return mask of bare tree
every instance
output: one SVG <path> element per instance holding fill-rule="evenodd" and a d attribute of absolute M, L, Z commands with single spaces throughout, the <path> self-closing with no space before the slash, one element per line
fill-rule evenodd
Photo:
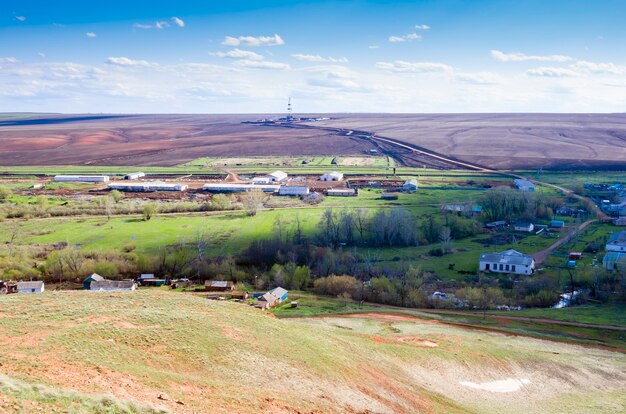
<path fill-rule="evenodd" d="M 262 208 L 263 204 L 267 200 L 267 196 L 263 191 L 256 189 L 252 189 L 254 190 L 249 191 L 242 195 L 240 199 L 246 211 L 249 216 L 255 216 L 259 208 Z"/>
<path fill-rule="evenodd" d="M 452 242 L 451 229 L 448 227 L 442 227 L 441 232 L 440 230 L 439 240 L 441 243 L 442 249 L 444 254 L 445 254 L 449 253 L 452 247 Z"/>
<path fill-rule="evenodd" d="M 355 213 L 355 221 L 356 227 L 360 237 L 361 242 L 365 241 L 364 240 L 364 234 L 367 228 L 368 222 L 368 210 L 364 208 L 358 208 Z"/>

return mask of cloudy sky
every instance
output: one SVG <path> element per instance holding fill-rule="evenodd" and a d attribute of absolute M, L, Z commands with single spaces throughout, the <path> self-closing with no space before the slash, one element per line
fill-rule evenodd
<path fill-rule="evenodd" d="M 489 0 L 271 1 L 132 1 L 109 0 L 104 2 L 3 0 L 0 9 L 0 112 L 211 113 L 276 113 L 285 111 L 287 97 L 291 96 L 297 112 L 626 112 L 626 0 L 536 0 L 513 1 Z"/>

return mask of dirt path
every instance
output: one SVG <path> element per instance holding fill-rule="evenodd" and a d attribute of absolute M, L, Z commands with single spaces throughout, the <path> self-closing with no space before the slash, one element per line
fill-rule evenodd
<path fill-rule="evenodd" d="M 534 260 L 536 265 L 542 264 L 552 252 L 560 246 L 570 241 L 577 235 L 585 228 L 590 224 L 597 221 L 596 219 L 591 219 L 593 220 L 588 220 L 581 224 L 573 233 L 566 236 L 560 239 L 556 242 L 547 248 L 541 251 L 531 254 Z"/>

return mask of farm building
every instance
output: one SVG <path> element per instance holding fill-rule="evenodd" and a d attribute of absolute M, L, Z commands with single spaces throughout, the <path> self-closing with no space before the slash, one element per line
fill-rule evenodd
<path fill-rule="evenodd" d="M 626 253 L 614 252 L 607 252 L 604 257 L 602 261 L 602 265 L 603 269 L 612 271 L 617 270 L 623 271 L 626 270 Z"/>
<path fill-rule="evenodd" d="M 521 191 L 535 191 L 535 185 L 531 182 L 525 179 L 515 179 L 514 182 L 515 187 Z"/>
<path fill-rule="evenodd" d="M 151 182 L 134 182 L 130 183 L 126 182 L 115 182 L 108 185 L 109 190 L 115 190 L 131 192 L 141 192 L 164 191 L 185 191 L 189 187 L 185 184 L 175 183 L 168 183 L 157 181 Z"/>
<path fill-rule="evenodd" d="M 219 291 L 217 292 L 233 291 L 234 289 L 234 283 L 231 281 L 206 281 L 205 284 L 205 291 Z"/>
<path fill-rule="evenodd" d="M 532 223 L 524 222 L 515 222 L 514 227 L 515 231 L 527 232 L 531 232 L 534 230 L 534 226 Z"/>
<path fill-rule="evenodd" d="M 406 180 L 402 186 L 402 190 L 405 191 L 415 191 L 418 189 L 418 185 L 417 180 L 413 179 L 409 179 L 411 180 Z"/>
<path fill-rule="evenodd" d="M 279 193 L 279 195 L 288 196 L 303 196 L 308 195 L 310 191 L 308 186 L 282 185 L 284 186 L 280 186 Z"/>
<path fill-rule="evenodd" d="M 260 190 L 264 192 L 274 193 L 278 191 L 281 185 L 269 184 L 247 184 L 225 183 L 207 183 L 201 188 L 205 191 L 208 191 L 216 193 L 223 193 L 244 192 L 254 190 Z"/>
<path fill-rule="evenodd" d="M 17 282 L 17 293 L 43 293 L 45 289 L 44 282 L 42 281 L 26 281 L 24 282 Z"/>
<path fill-rule="evenodd" d="M 606 244 L 606 248 L 607 252 L 626 252 L 626 231 L 616 232 L 612 233 L 608 240 Z"/>
<path fill-rule="evenodd" d="M 136 172 L 134 173 L 127 174 L 124 176 L 124 180 L 136 180 L 140 178 L 145 177 L 146 174 L 142 172 Z"/>
<path fill-rule="evenodd" d="M 94 182 L 98 183 L 103 182 L 109 182 L 109 176 L 99 175 L 57 175 L 53 178 L 55 182 Z"/>
<path fill-rule="evenodd" d="M 254 306 L 264 310 L 268 309 L 275 306 L 278 302 L 278 298 L 268 292 L 264 294 L 258 298 L 257 302 L 255 302 Z"/>
<path fill-rule="evenodd" d="M 288 295 L 288 291 L 285 289 L 281 287 L 277 287 L 267 292 L 277 298 L 278 302 L 279 303 L 280 303 L 287 299 Z"/>
<path fill-rule="evenodd" d="M 284 172 L 280 171 L 276 171 L 268 175 L 268 179 L 269 178 L 271 182 L 283 182 L 287 180 L 288 176 L 288 174 Z"/>
<path fill-rule="evenodd" d="M 485 253 L 481 254 L 479 264 L 479 270 L 481 271 L 529 275 L 534 272 L 535 260 L 531 257 L 511 249 L 505 251 L 497 253 Z"/>
<path fill-rule="evenodd" d="M 341 181 L 343 178 L 343 173 L 339 172 L 328 172 L 330 173 L 325 173 L 320 177 L 320 181 Z"/>
<path fill-rule="evenodd" d="M 90 286 L 90 290 L 95 291 L 116 291 L 121 290 L 128 291 L 132 291 L 136 290 L 137 285 L 134 281 L 130 280 L 115 281 L 104 279 L 106 280 L 92 282 Z"/>
<path fill-rule="evenodd" d="M 254 177 L 252 180 L 252 184 L 257 185 L 263 185 L 270 184 L 272 181 L 269 176 L 260 176 L 258 177 Z"/>
<path fill-rule="evenodd" d="M 557 228 L 561 228 L 565 227 L 565 222 L 562 220 L 552 220 L 550 226 L 553 227 Z"/>
<path fill-rule="evenodd" d="M 136 279 L 139 281 L 147 279 L 155 279 L 154 274 L 142 274 Z"/>
<path fill-rule="evenodd" d="M 97 281 L 101 281 L 106 280 L 102 276 L 96 273 L 92 273 L 92 274 L 86 277 L 83 281 L 83 289 L 88 290 L 89 290 L 92 282 Z"/>
<path fill-rule="evenodd" d="M 327 195 L 330 196 L 355 196 L 358 194 L 356 190 L 357 189 L 347 188 L 340 188 L 332 189 L 332 188 L 327 190 Z"/>
<path fill-rule="evenodd" d="M 139 281 L 141 286 L 147 286 L 158 287 L 162 286 L 166 284 L 166 279 L 152 278 L 144 278 Z"/>

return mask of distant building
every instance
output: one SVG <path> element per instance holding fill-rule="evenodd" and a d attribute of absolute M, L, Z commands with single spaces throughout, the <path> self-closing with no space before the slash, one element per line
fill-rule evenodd
<path fill-rule="evenodd" d="M 531 182 L 529 180 L 523 179 L 515 179 L 514 182 L 515 187 L 519 189 L 521 191 L 535 191 L 535 185 Z"/>
<path fill-rule="evenodd" d="M 552 220 L 550 226 L 553 227 L 557 228 L 561 228 L 565 227 L 565 222 L 562 220 Z"/>
<path fill-rule="evenodd" d="M 134 281 L 130 280 L 115 281 L 106 279 L 101 281 L 93 281 L 90 286 L 90 290 L 95 291 L 133 291 L 137 289 L 137 285 Z"/>
<path fill-rule="evenodd" d="M 280 303 L 287 299 L 288 295 L 288 291 L 285 289 L 281 287 L 277 287 L 269 291 L 270 294 L 276 297 L 279 303 Z"/>
<path fill-rule="evenodd" d="M 136 180 L 140 178 L 145 177 L 146 174 L 142 172 L 136 172 L 134 173 L 127 174 L 124 176 L 124 180 Z"/>
<path fill-rule="evenodd" d="M 288 174 L 284 172 L 280 171 L 276 171 L 268 175 L 269 178 L 271 182 L 282 182 L 287 180 L 288 176 Z"/>
<path fill-rule="evenodd" d="M 444 292 L 435 291 L 431 296 L 431 299 L 434 300 L 446 301 L 447 299 L 447 294 Z"/>
<path fill-rule="evenodd" d="M 612 233 L 608 240 L 606 244 L 606 252 L 626 252 L 626 230 L 624 231 L 616 232 Z"/>
<path fill-rule="evenodd" d="M 44 282 L 42 281 L 26 281 L 24 282 L 17 282 L 17 293 L 43 293 L 45 289 Z"/>
<path fill-rule="evenodd" d="M 259 297 L 254 305 L 255 306 L 261 309 L 265 310 L 275 306 L 278 302 L 278 298 L 268 292 Z"/>
<path fill-rule="evenodd" d="M 308 186 L 282 185 L 284 186 L 280 186 L 279 191 L 279 195 L 288 196 L 303 196 L 308 195 L 310 191 Z"/>
<path fill-rule="evenodd" d="M 337 188 L 333 189 L 328 189 L 327 191 L 327 195 L 330 196 L 354 196 L 358 195 L 356 189 L 350 188 Z"/>
<path fill-rule="evenodd" d="M 216 291 L 220 292 L 233 291 L 234 289 L 234 283 L 231 281 L 206 281 L 205 284 L 205 290 L 208 291 Z"/>
<path fill-rule="evenodd" d="M 261 176 L 257 177 L 254 177 L 252 180 L 252 184 L 257 185 L 270 184 L 272 181 L 269 176 Z"/>
<path fill-rule="evenodd" d="M 611 251 L 606 253 L 602 261 L 602 265 L 603 269 L 611 271 L 626 271 L 626 253 L 616 252 Z"/>
<path fill-rule="evenodd" d="M 506 227 L 507 226 L 507 222 L 502 220 L 503 221 L 496 221 L 488 223 L 485 224 L 485 227 L 495 229 L 501 229 Z"/>
<path fill-rule="evenodd" d="M 97 183 L 104 182 L 108 182 L 110 178 L 104 175 L 57 175 L 53 178 L 55 182 L 93 182 Z"/>
<path fill-rule="evenodd" d="M 89 290 L 92 282 L 106 280 L 102 276 L 96 273 L 92 273 L 92 274 L 86 277 L 83 281 L 83 289 L 88 290 Z"/>
<path fill-rule="evenodd" d="M 531 232 L 534 230 L 534 226 L 532 223 L 524 222 L 515 222 L 514 227 L 515 231 L 527 232 Z"/>
<path fill-rule="evenodd" d="M 274 184 L 248 184 L 226 183 L 208 183 L 202 186 L 202 190 L 217 193 L 224 193 L 245 192 L 249 191 L 258 190 L 265 192 L 272 193 L 278 192 L 280 185 Z"/>
<path fill-rule="evenodd" d="M 617 226 L 626 226 L 626 217 L 621 217 L 614 220 L 614 224 Z"/>
<path fill-rule="evenodd" d="M 188 189 L 188 185 L 177 183 L 168 183 L 157 181 L 151 182 L 115 182 L 108 185 L 109 190 L 115 190 L 131 192 L 143 192 L 166 191 L 184 191 Z"/>
<path fill-rule="evenodd" d="M 324 173 L 320 178 L 321 181 L 341 181 L 343 178 L 343 173 L 339 172 L 331 172 L 327 173 Z"/>
<path fill-rule="evenodd" d="M 534 272 L 535 262 L 533 258 L 516 251 L 516 250 L 512 249 L 497 253 L 485 253 L 481 254 L 479 264 L 479 270 L 485 272 L 510 273 L 526 275 L 530 275 Z"/>
<path fill-rule="evenodd" d="M 417 180 L 413 179 L 408 179 L 410 180 L 405 181 L 402 187 L 402 190 L 405 191 L 415 191 L 418 189 L 418 185 Z"/>

